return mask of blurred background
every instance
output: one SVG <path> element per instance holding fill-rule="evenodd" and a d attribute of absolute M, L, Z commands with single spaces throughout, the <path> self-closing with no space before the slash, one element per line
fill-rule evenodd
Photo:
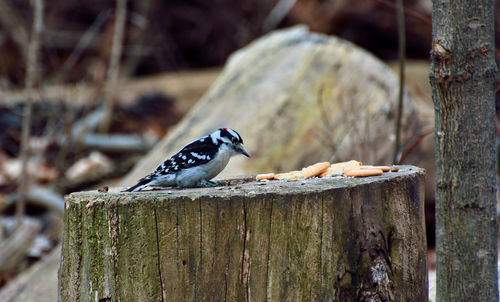
<path fill-rule="evenodd" d="M 365 48 L 384 60 L 394 60 L 398 57 L 396 21 L 393 2 L 386 0 L 352 0 L 250 1 L 130 1 L 125 2 L 127 13 L 123 39 L 123 54 L 121 58 L 120 75 L 124 77 L 149 75 L 167 72 L 221 66 L 231 53 L 271 30 L 300 23 L 307 24 L 313 31 L 340 36 Z M 41 39 L 40 66 L 44 85 L 96 81 L 107 65 L 113 37 L 116 1 L 71 1 L 53 0 L 45 2 L 44 17 L 44 28 Z M 1 12 L 2 34 L 0 44 L 1 58 L 2 90 L 24 87 L 26 61 L 24 54 L 28 47 L 33 11 L 29 1 L 3 1 Z M 428 59 L 431 36 L 431 2 L 427 0 L 404 1 L 407 9 L 407 49 L 409 57 L 415 59 Z"/>
<path fill-rule="evenodd" d="M 0 301 L 55 301 L 57 293 L 57 271 L 62 230 L 63 196 L 74 191 L 96 189 L 106 191 L 106 187 L 120 185 L 122 179 L 190 110 L 216 80 L 230 55 L 260 37 L 274 30 L 305 23 L 314 32 L 341 37 L 363 48 L 398 72 L 398 32 L 394 0 L 299 0 L 137 1 L 0 0 Z M 428 79 L 432 21 L 430 0 L 405 0 L 406 26 L 406 86 L 416 103 L 432 111 L 432 101 Z M 418 134 L 402 142 L 404 149 L 415 154 L 404 162 L 427 168 L 429 181 L 426 202 L 428 242 L 431 251 L 429 266 L 433 267 L 433 173 L 432 116 Z M 22 128 L 28 105 L 31 104 L 30 136 L 23 142 Z M 33 26 L 38 4 L 40 24 Z M 497 29 L 496 44 L 500 44 L 500 35 Z M 30 60 L 30 53 L 35 55 L 36 60 Z M 500 25 L 498 13 L 496 27 Z"/>

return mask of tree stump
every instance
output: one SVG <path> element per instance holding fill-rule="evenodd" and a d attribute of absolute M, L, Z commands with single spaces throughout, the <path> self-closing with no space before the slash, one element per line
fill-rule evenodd
<path fill-rule="evenodd" d="M 59 301 L 355 301 L 427 301 L 426 245 L 424 219 L 424 173 L 422 169 L 410 166 L 400 166 L 399 171 L 374 177 L 337 179 L 329 178 L 302 180 L 292 182 L 278 181 L 259 183 L 249 179 L 228 180 L 225 187 L 157 190 L 135 193 L 113 193 L 79 192 L 66 196 L 66 205 L 59 292 Z"/>

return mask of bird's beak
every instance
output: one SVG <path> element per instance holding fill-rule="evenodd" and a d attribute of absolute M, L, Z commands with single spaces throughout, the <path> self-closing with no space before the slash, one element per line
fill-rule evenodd
<path fill-rule="evenodd" d="M 246 151 L 241 144 L 240 144 L 237 149 L 238 152 L 250 158 L 250 156 Z"/>

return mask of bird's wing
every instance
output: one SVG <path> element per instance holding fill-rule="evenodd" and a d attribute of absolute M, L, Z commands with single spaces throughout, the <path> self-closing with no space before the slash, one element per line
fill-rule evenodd
<path fill-rule="evenodd" d="M 208 144 L 203 141 L 197 140 L 187 145 L 174 155 L 162 163 L 152 174 L 157 175 L 164 175 L 178 172 L 178 171 L 207 163 L 215 156 L 218 150 L 217 146 L 212 144 Z"/>

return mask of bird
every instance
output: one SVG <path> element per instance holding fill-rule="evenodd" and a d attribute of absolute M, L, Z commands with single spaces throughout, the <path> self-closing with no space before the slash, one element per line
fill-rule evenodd
<path fill-rule="evenodd" d="M 243 141 L 241 137 L 235 130 L 228 128 L 220 128 L 210 134 L 193 141 L 185 146 L 173 156 L 166 160 L 150 174 L 142 178 L 133 186 L 125 190 L 125 192 L 136 192 L 150 186 L 169 187 L 175 186 L 183 188 L 192 187 L 206 187 L 217 186 L 220 182 L 209 181 L 219 174 L 226 166 L 232 156 L 240 154 L 250 157 L 250 156 L 243 146 Z"/>

